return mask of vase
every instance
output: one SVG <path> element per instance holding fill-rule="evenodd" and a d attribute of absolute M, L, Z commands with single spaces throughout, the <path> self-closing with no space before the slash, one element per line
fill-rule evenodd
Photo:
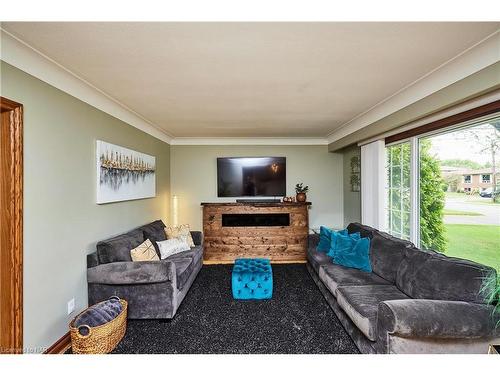
<path fill-rule="evenodd" d="M 296 198 L 297 202 L 302 202 L 300 203 L 306 202 L 307 198 L 307 197 L 305 193 L 297 193 Z"/>

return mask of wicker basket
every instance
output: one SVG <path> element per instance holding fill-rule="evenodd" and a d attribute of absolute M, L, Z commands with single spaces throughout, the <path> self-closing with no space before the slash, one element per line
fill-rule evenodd
<path fill-rule="evenodd" d="M 72 345 L 72 352 L 76 354 L 103 354 L 111 352 L 115 348 L 125 335 L 127 322 L 127 303 L 124 299 L 119 299 L 122 306 L 122 312 L 112 320 L 102 325 L 94 327 L 88 327 L 89 331 L 88 335 L 84 336 L 80 334 L 78 327 L 74 327 L 74 323 L 76 317 L 71 321 L 69 326 Z"/>

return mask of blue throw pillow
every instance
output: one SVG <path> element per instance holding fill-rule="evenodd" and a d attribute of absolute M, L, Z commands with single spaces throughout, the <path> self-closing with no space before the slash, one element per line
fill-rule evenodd
<path fill-rule="evenodd" d="M 328 256 L 333 258 L 336 257 L 339 252 L 343 252 L 351 250 L 352 245 L 352 241 L 349 235 L 344 231 L 339 231 L 337 232 L 333 232 L 332 235 L 331 247 L 327 253 Z"/>
<path fill-rule="evenodd" d="M 322 226 L 320 228 L 320 237 L 318 245 L 316 250 L 319 252 L 328 252 L 331 246 L 331 234 L 333 231 L 332 229 Z"/>
<path fill-rule="evenodd" d="M 370 239 L 366 237 L 358 240 L 354 240 L 353 238 L 348 238 L 351 242 L 352 247 L 348 250 L 347 246 L 343 247 L 341 251 L 337 252 L 333 260 L 333 263 L 347 267 L 361 270 L 365 272 L 372 272 L 372 267 L 371 267 L 369 254 L 370 250 Z"/>
<path fill-rule="evenodd" d="M 348 233 L 347 229 L 335 232 L 332 232 L 331 239 L 331 244 L 330 248 L 327 253 L 327 255 L 333 258 L 337 252 L 342 251 L 349 250 L 353 246 L 351 241 L 348 241 L 349 238 L 356 240 L 361 239 L 359 231 L 351 234 Z"/>

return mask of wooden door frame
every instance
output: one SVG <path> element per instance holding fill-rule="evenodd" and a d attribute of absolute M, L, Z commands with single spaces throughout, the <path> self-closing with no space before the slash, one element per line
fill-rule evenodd
<path fill-rule="evenodd" d="M 8 300 L 7 307 L 0 305 L 2 322 L 9 322 L 1 325 L 2 329 L 1 335 L 6 347 L 0 347 L 0 352 L 22 353 L 23 349 L 23 108 L 22 104 L 0 97 L 0 103 L 2 118 L 0 124 L 2 128 L 0 132 L 2 147 L 0 178 L 2 182 L 0 191 L 2 202 L 0 244 L 0 256 L 2 260 L 0 276 L 3 284 L 0 291 L 3 301 Z M 8 120 L 3 120 L 7 112 Z"/>

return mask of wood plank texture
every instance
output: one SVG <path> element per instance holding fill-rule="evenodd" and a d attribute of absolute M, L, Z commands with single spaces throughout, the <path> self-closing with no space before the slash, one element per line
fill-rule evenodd
<path fill-rule="evenodd" d="M 23 167 L 22 154 L 23 144 L 22 140 L 23 132 L 22 126 L 23 110 L 22 105 L 7 99 L 0 97 L 1 116 L 0 139 L 0 160 L 1 164 L 0 189 L 0 218 L 1 222 L 0 231 L 0 353 L 22 353 L 22 320 L 23 316 L 22 305 L 22 257 L 23 253 L 22 240 Z"/>
<path fill-rule="evenodd" d="M 450 116 L 403 132 L 385 138 L 385 143 L 388 144 L 409 138 L 411 137 L 421 135 L 433 131 L 446 128 L 460 123 L 468 121 L 494 113 L 500 112 L 500 100 L 492 102 L 463 112 L 461 112 Z"/>
<path fill-rule="evenodd" d="M 308 225 L 308 210 L 310 203 L 305 204 L 259 203 L 203 203 L 204 259 L 204 264 L 231 263 L 238 257 L 255 257 L 268 258 L 274 263 L 294 263 L 306 261 L 307 238 L 309 230 Z M 290 214 L 290 226 L 265 226 L 231 227 L 222 225 L 222 214 L 269 214 L 271 213 Z"/>
<path fill-rule="evenodd" d="M 58 340 L 50 347 L 42 354 L 64 354 L 70 347 L 71 349 L 71 338 L 69 330 L 65 335 L 64 335 Z"/>

